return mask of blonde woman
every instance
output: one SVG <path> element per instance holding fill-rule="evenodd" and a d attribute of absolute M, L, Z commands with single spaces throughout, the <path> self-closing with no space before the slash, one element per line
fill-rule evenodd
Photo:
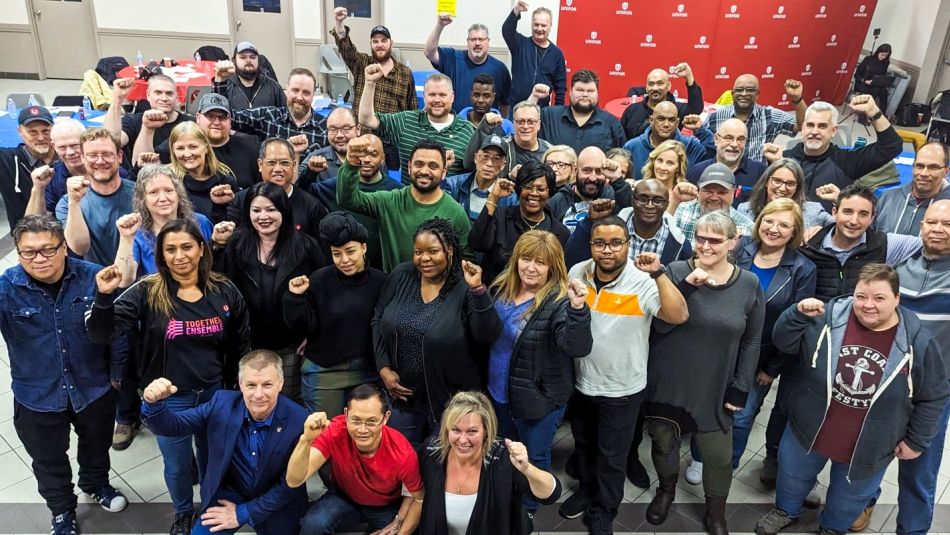
<path fill-rule="evenodd" d="M 555 172 L 556 178 L 555 183 L 558 189 L 575 181 L 577 169 L 577 155 L 572 147 L 565 145 L 554 145 L 545 152 L 542 158 L 542 162 L 552 168 Z"/>
<path fill-rule="evenodd" d="M 169 139 L 171 167 L 175 174 L 184 184 L 196 212 L 203 214 L 215 223 L 225 221 L 227 214 L 227 206 L 234 198 L 239 188 L 238 183 L 231 169 L 217 159 L 206 134 L 196 123 L 190 121 L 179 124 L 172 130 Z"/>
<path fill-rule="evenodd" d="M 420 464 L 425 493 L 419 531 L 428 535 L 473 534 L 497 534 L 526 535 L 534 531 L 531 517 L 524 512 L 522 501 L 529 496 L 545 504 L 555 503 L 561 492 L 561 484 L 554 475 L 531 464 L 524 444 L 507 439 L 503 441 L 497 437 L 497 421 L 489 399 L 483 393 L 463 391 L 452 396 L 443 413 L 438 435 L 423 452 Z"/>
<path fill-rule="evenodd" d="M 687 155 L 683 144 L 675 140 L 666 140 L 661 143 L 650 152 L 646 163 L 642 169 L 643 178 L 653 178 L 661 181 L 670 192 L 676 184 L 686 180 L 687 166 Z"/>

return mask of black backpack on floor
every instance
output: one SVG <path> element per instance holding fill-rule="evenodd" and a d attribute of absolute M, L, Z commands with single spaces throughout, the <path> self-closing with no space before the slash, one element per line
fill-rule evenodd
<path fill-rule="evenodd" d="M 896 124 L 900 126 L 905 126 L 914 127 L 929 123 L 931 116 L 931 107 L 923 103 L 912 102 L 904 105 L 899 109 L 896 119 Z"/>

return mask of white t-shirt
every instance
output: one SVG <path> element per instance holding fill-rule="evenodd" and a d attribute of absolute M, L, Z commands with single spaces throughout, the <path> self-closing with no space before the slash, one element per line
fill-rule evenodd
<path fill-rule="evenodd" d="M 465 495 L 461 495 L 445 492 L 445 503 L 446 519 L 449 535 L 465 535 L 467 531 L 470 520 L 477 498 L 477 494 Z"/>

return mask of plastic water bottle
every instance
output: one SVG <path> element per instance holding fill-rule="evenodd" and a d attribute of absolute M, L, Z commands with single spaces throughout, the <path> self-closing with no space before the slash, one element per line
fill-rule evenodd
<path fill-rule="evenodd" d="M 91 102 L 88 96 L 83 96 L 83 102 L 82 107 L 80 110 L 80 120 L 87 120 L 88 114 L 92 111 L 92 107 Z"/>
<path fill-rule="evenodd" d="M 344 106 L 345 104 L 344 98 L 342 93 L 340 93 L 337 98 L 336 101 L 337 106 Z"/>
<path fill-rule="evenodd" d="M 678 101 L 679 99 L 679 95 L 678 90 L 674 90 L 673 94 L 674 98 L 674 100 Z"/>
<path fill-rule="evenodd" d="M 144 67 L 145 63 L 145 59 L 140 49 L 139 51 L 138 49 L 136 57 L 137 66 L 140 67 Z"/>
<path fill-rule="evenodd" d="M 8 98 L 6 108 L 7 113 L 11 116 L 16 116 L 17 112 L 16 105 L 13 99 L 12 98 Z"/>
<path fill-rule="evenodd" d="M 30 107 L 34 106 L 38 106 L 39 104 L 34 94 L 30 94 L 28 102 L 28 104 Z"/>
<path fill-rule="evenodd" d="M 196 52 L 194 56 L 196 62 L 201 62 L 202 60 L 201 56 L 199 52 Z"/>

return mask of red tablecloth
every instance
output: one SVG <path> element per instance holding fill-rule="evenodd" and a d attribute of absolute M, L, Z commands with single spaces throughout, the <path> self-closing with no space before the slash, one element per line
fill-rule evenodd
<path fill-rule="evenodd" d="M 175 80 L 179 101 L 184 104 L 188 98 L 188 88 L 208 87 L 212 85 L 214 71 L 216 62 L 212 61 L 204 61 L 198 62 L 192 59 L 177 60 L 178 65 L 170 68 L 163 67 L 163 71 Z M 136 66 L 130 66 L 118 71 L 117 76 L 123 78 L 135 78 L 135 84 L 128 97 L 129 101 L 145 99 L 147 94 L 147 82 L 137 78 Z"/>

